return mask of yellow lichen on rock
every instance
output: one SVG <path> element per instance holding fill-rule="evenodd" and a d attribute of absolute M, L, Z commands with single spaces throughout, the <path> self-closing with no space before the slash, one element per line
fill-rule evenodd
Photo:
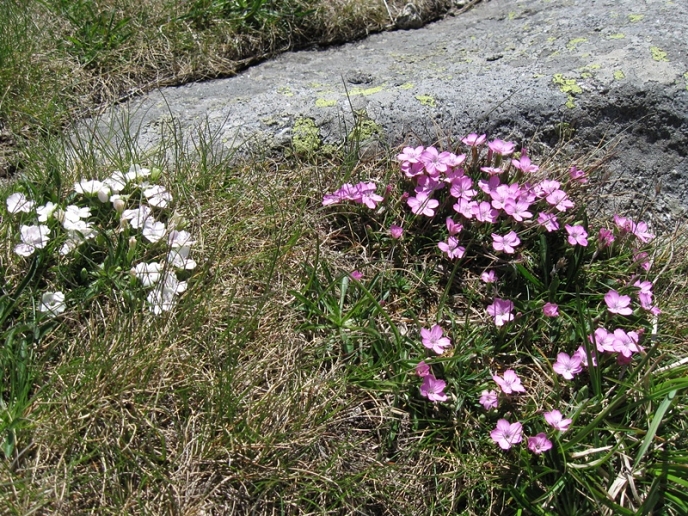
<path fill-rule="evenodd" d="M 435 99 L 431 96 L 427 95 L 416 95 L 415 97 L 422 105 L 432 107 L 436 107 L 436 103 Z"/>

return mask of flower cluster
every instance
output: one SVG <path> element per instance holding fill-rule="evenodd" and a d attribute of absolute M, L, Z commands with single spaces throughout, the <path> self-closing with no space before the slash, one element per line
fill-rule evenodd
<path fill-rule="evenodd" d="M 189 257 L 194 242 L 190 234 L 178 227 L 183 221 L 178 217 L 168 215 L 165 211 L 173 201 L 171 193 L 163 186 L 152 182 L 160 173 L 137 165 L 132 165 L 127 172 L 116 171 L 104 180 L 87 179 L 76 182 L 71 193 L 66 198 L 68 202 L 47 202 L 41 206 L 20 192 L 13 193 L 6 200 L 7 211 L 20 219 L 19 234 L 21 241 L 14 246 L 14 252 L 21 257 L 30 257 L 39 250 L 46 250 L 49 255 L 54 248 L 60 256 L 78 258 L 87 242 L 96 247 L 99 240 L 120 240 L 127 243 L 129 250 L 124 261 L 133 263 L 139 256 L 154 253 L 152 246 L 165 242 L 166 258 L 160 261 L 140 262 L 131 267 L 131 274 L 139 279 L 145 288 L 153 288 L 147 297 L 150 310 L 157 314 L 172 309 L 177 295 L 187 290 L 186 282 L 179 280 L 175 271 L 194 269 L 197 263 Z M 43 293 L 39 310 L 50 315 L 57 315 L 66 309 L 66 295 L 60 291 Z"/>
<path fill-rule="evenodd" d="M 349 199 L 375 209 L 381 201 L 387 204 L 377 214 L 406 211 L 405 221 L 380 224 L 394 240 L 405 239 L 400 246 L 411 240 L 404 236 L 415 226 L 423 230 L 423 246 L 430 230 L 432 246 L 439 259 L 453 262 L 452 282 L 461 265 L 467 265 L 463 280 L 476 275 L 482 282 L 474 299 L 481 299 L 496 341 L 518 338 L 521 326 L 532 325 L 532 333 L 543 330 L 542 340 L 551 346 L 548 360 L 554 375 L 571 382 L 590 367 L 616 367 L 601 354 L 615 353 L 619 364 L 627 364 L 635 354 L 643 352 L 640 329 L 625 326 L 607 330 L 603 323 L 596 329 L 590 328 L 589 342 L 582 342 L 579 332 L 570 330 L 570 322 L 580 314 L 570 309 L 578 298 L 576 293 L 581 286 L 588 285 L 595 291 L 584 293 L 588 310 L 600 312 L 591 318 L 597 322 L 615 317 L 642 317 L 644 312 L 655 316 L 661 313 L 653 301 L 652 283 L 641 278 L 652 264 L 644 246 L 654 238 L 646 223 L 615 215 L 613 226 L 592 231 L 581 207 L 576 207 L 575 192 L 588 182 L 586 172 L 573 165 L 566 174 L 553 177 L 533 162 L 523 147 L 517 155 L 516 143 L 496 139 L 489 141 L 486 135 L 473 133 L 460 140 L 468 147 L 464 153 L 443 151 L 431 146 L 406 147 L 397 155 L 404 187 L 401 195 L 366 199 L 374 189 L 374 183 L 348 184 L 323 199 L 323 206 Z M 451 382 L 452 341 L 436 323 L 431 328 L 420 328 L 420 340 L 427 356 L 416 365 L 415 374 L 421 378 L 420 395 L 433 403 L 448 401 L 451 394 L 444 391 Z M 499 409 L 503 400 L 513 405 L 526 389 L 515 370 L 507 368 L 502 375 L 491 375 L 497 387 L 482 389 L 479 402 L 486 410 Z M 599 278 L 586 284 L 577 274 L 598 258 L 623 256 L 621 245 L 625 251 L 631 248 L 633 259 L 628 268 L 637 273 L 629 280 L 616 277 Z M 522 422 L 501 418 L 490 434 L 492 440 L 505 450 L 524 440 Z M 553 447 L 545 426 L 527 439 L 528 449 L 538 455 Z M 544 413 L 544 424 L 565 433 L 573 421 L 554 408 Z M 562 335 L 564 328 L 569 342 L 559 344 L 552 335 Z M 599 285 L 623 285 L 600 293 Z M 529 285 L 525 295 L 519 288 L 519 282 Z"/>
<path fill-rule="evenodd" d="M 347 201 L 366 205 L 369 209 L 375 209 L 378 203 L 384 200 L 383 197 L 375 193 L 376 189 L 376 185 L 371 182 L 361 182 L 356 185 L 346 183 L 339 189 L 332 194 L 328 194 L 323 197 L 322 205 L 326 206 Z"/>

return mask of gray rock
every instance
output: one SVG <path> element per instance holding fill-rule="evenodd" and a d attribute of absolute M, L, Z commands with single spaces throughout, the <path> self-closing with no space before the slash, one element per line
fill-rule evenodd
<path fill-rule="evenodd" d="M 688 3 L 683 0 L 666 1 L 608 0 L 485 0 L 466 13 L 416 30 L 381 33 L 355 43 L 322 51 L 289 52 L 234 77 L 155 91 L 111 112 L 97 124 L 105 137 L 118 139 L 115 119 L 122 118 L 137 134 L 137 144 L 143 149 L 154 150 L 171 126 L 194 139 L 200 130 L 217 135 L 217 143 L 228 148 L 250 140 L 274 151 L 287 144 L 296 120 L 312 119 L 325 143 L 340 142 L 351 128 L 356 111 L 380 125 L 389 144 L 445 142 L 475 130 L 528 143 L 535 137 L 552 146 L 562 133 L 573 133 L 580 153 L 588 148 L 616 146 L 607 166 L 619 178 L 612 193 L 627 191 L 626 204 L 639 209 L 650 199 L 659 218 L 669 225 L 688 207 L 688 54 L 685 32 L 688 25 Z"/>

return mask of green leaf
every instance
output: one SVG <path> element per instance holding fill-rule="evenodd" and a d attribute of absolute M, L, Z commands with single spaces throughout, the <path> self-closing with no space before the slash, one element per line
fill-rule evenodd
<path fill-rule="evenodd" d="M 640 447 L 634 463 L 633 469 L 635 470 L 643 459 L 651 444 L 666 412 L 669 408 L 677 392 L 676 390 L 671 391 L 660 405 L 657 410 L 648 429 L 648 431 Z"/>

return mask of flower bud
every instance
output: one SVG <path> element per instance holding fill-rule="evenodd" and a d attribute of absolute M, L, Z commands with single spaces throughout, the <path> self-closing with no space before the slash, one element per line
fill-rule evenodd
<path fill-rule="evenodd" d="M 100 202 L 105 203 L 109 201 L 110 194 L 111 192 L 109 187 L 105 186 L 103 186 L 97 193 L 98 198 Z"/>
<path fill-rule="evenodd" d="M 151 181 L 157 181 L 159 178 L 161 174 L 162 170 L 156 167 L 151 168 L 151 172 L 150 177 Z"/>
<path fill-rule="evenodd" d="M 115 210 L 119 213 L 122 213 L 126 207 L 126 203 L 125 202 L 121 197 L 122 196 L 116 195 L 118 196 L 112 196 L 111 201 Z"/>
<path fill-rule="evenodd" d="M 137 243 L 137 239 L 136 238 L 132 236 L 129 240 L 129 250 L 132 251 L 136 248 Z"/>

